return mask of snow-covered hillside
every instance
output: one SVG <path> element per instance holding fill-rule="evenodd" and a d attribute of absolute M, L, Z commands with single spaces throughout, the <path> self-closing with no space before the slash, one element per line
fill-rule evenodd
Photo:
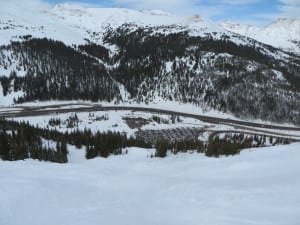
<path fill-rule="evenodd" d="M 300 19 L 292 19 L 282 18 L 274 21 L 266 26 L 262 27 L 257 27 L 257 26 L 234 23 L 227 21 L 223 21 L 220 25 L 229 31 L 231 31 L 243 35 L 250 37 L 259 41 L 263 43 L 271 45 L 278 48 L 282 48 L 282 49 L 300 54 Z"/>
<path fill-rule="evenodd" d="M 300 198 L 299 159 L 300 159 L 299 144 L 292 145 L 246 150 L 237 156 L 224 158 L 207 158 L 202 155 L 194 154 L 180 154 L 162 159 L 150 158 L 151 150 L 131 148 L 127 155 L 109 157 L 108 159 L 98 158 L 86 161 L 81 150 L 70 148 L 69 164 L 57 164 L 41 162 L 31 160 L 10 162 L 0 162 L 0 224 L 11 225 L 51 225 L 55 224 L 74 225 L 87 224 L 91 225 L 102 224 L 118 225 L 145 224 L 170 224 L 179 225 L 188 224 L 192 225 L 207 224 L 230 225 L 259 225 L 263 224 L 276 225 L 294 225 L 299 223 Z"/>
<path fill-rule="evenodd" d="M 19 40 L 19 36 L 30 35 L 36 38 L 43 38 L 45 37 L 53 39 L 62 41 L 67 44 L 80 43 L 84 43 L 84 38 L 88 37 L 85 31 L 76 27 L 69 26 L 65 23 L 59 18 L 49 15 L 50 6 L 42 4 L 35 5 L 26 5 L 26 1 L 20 1 L 20 4 L 16 4 L 16 1 L 1 2 L 0 15 L 0 45 L 8 44 L 12 40 Z"/>
<path fill-rule="evenodd" d="M 55 5 L 54 7 L 45 5 L 38 5 L 39 8 L 29 7 L 25 5 L 23 0 L 21 5 L 17 5 L 7 2 L 0 10 L 0 45 L 9 43 L 12 40 L 16 40 L 20 36 L 27 35 L 31 35 L 36 38 L 46 37 L 62 41 L 67 44 L 81 44 L 86 42 L 86 38 L 95 41 L 93 34 L 95 31 L 100 37 L 96 40 L 101 41 L 101 35 L 108 27 L 112 28 L 116 28 L 124 24 L 135 24 L 139 26 L 163 26 L 172 25 L 183 26 L 187 28 L 199 29 L 203 29 L 207 31 L 218 31 L 223 29 L 216 24 L 199 16 L 183 17 L 176 16 L 169 13 L 156 10 L 144 11 L 140 11 L 122 8 L 88 8 L 75 4 L 68 3 Z"/>

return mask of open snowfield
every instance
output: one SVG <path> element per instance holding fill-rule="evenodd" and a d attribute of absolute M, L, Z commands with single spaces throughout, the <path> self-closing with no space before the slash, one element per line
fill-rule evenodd
<path fill-rule="evenodd" d="M 88 161 L 84 159 L 83 151 L 70 148 L 69 163 L 64 165 L 31 160 L 10 162 L 0 162 L 0 225 L 51 225 L 55 224 L 72 225 L 96 225 L 100 224 L 113 225 L 151 224 L 172 225 L 180 224 L 253 225 L 295 225 L 300 223 L 300 143 L 290 145 L 248 150 L 242 151 L 241 155 L 225 158 L 208 158 L 201 154 L 181 154 L 163 159 L 150 158 L 151 151 L 142 149 L 130 148 L 128 155 L 112 156 L 107 159 L 99 158 Z"/>

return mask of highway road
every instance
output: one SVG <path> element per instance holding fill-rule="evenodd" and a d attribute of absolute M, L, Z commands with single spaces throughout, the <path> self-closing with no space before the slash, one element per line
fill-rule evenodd
<path fill-rule="evenodd" d="M 20 111 L 6 111 L 0 112 L 0 117 L 8 118 L 21 117 L 26 117 L 39 116 L 57 113 L 80 112 L 105 111 L 118 110 L 126 110 L 142 112 L 158 113 L 162 114 L 179 116 L 192 118 L 200 120 L 206 122 L 216 124 L 221 124 L 235 126 L 245 126 L 255 128 L 273 129 L 277 130 L 294 131 L 300 131 L 300 127 L 294 127 L 275 125 L 252 122 L 232 119 L 214 117 L 194 114 L 174 111 L 161 109 L 141 107 L 129 106 L 101 106 L 95 105 L 91 106 L 89 105 L 85 106 L 81 106 L 71 105 L 66 104 L 64 105 L 57 105 L 38 107 L 28 107 L 20 108 Z"/>

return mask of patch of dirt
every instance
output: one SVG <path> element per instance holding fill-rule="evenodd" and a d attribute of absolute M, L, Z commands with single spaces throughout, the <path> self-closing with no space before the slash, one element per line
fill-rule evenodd
<path fill-rule="evenodd" d="M 129 128 L 134 129 L 139 129 L 143 126 L 148 124 L 152 121 L 150 120 L 149 120 L 142 118 L 139 117 L 137 118 L 123 117 L 122 119 L 125 121 Z"/>

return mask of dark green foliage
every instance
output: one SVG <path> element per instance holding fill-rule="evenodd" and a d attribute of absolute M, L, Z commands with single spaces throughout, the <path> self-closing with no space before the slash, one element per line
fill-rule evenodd
<path fill-rule="evenodd" d="M 176 154 L 176 153 L 181 152 L 187 152 L 189 150 L 195 150 L 199 153 L 203 153 L 204 151 L 204 146 L 203 142 L 202 142 L 198 140 L 186 140 L 182 141 L 177 141 L 171 145 L 172 151 L 172 152 Z"/>
<path fill-rule="evenodd" d="M 48 123 L 49 125 L 53 127 L 58 126 L 61 124 L 61 119 L 53 118 L 51 118 Z"/>
<path fill-rule="evenodd" d="M 158 116 L 152 116 L 152 120 L 160 124 L 161 120 L 162 119 Z"/>
<path fill-rule="evenodd" d="M 10 157 L 10 149 L 9 138 L 6 133 L 7 132 L 2 131 L 0 134 L 0 157 L 4 160 L 8 160 Z"/>
<path fill-rule="evenodd" d="M 179 152 L 186 152 L 189 150 L 193 151 L 197 151 L 199 153 L 203 153 L 204 151 L 204 143 L 198 140 L 187 140 L 171 142 L 162 139 L 157 141 L 155 146 L 156 150 L 155 155 L 156 157 L 160 157 L 162 158 L 166 156 L 167 154 L 168 149 L 169 151 L 170 149 L 171 153 L 176 154 Z"/>
<path fill-rule="evenodd" d="M 167 141 L 163 140 L 159 141 L 156 144 L 156 149 L 155 156 L 158 157 L 162 158 L 166 157 L 169 146 L 169 143 Z"/>
<path fill-rule="evenodd" d="M 227 133 L 224 138 L 219 138 L 219 136 L 211 137 L 210 138 L 208 145 L 205 152 L 206 155 L 212 157 L 218 157 L 224 155 L 226 156 L 239 154 L 242 149 L 256 147 L 263 147 L 271 145 L 286 144 L 292 143 L 292 140 L 287 138 L 282 138 L 270 136 L 262 135 L 247 134 L 241 133 L 242 134 L 234 133 Z"/>
<path fill-rule="evenodd" d="M 8 78 L 0 77 L 0 81 L 3 87 L 4 95 L 7 94 L 10 85 L 14 84 L 14 89 L 21 89 L 25 92 L 25 96 L 16 100 L 19 102 L 36 100 L 65 99 L 71 100 L 75 99 L 94 100 L 92 101 L 105 100 L 110 101 L 119 94 L 118 88 L 108 75 L 107 71 L 104 66 L 100 64 L 93 58 L 85 55 L 77 51 L 73 48 L 65 45 L 62 42 L 45 39 L 32 39 L 22 42 L 12 42 L 10 46 L 3 46 L 0 50 L 11 50 L 19 55 L 22 66 L 24 70 L 28 71 L 25 77 L 17 77 L 11 76 Z M 103 58 L 107 58 L 107 53 L 103 50 L 98 54 L 106 54 Z M 85 50 L 90 51 L 93 46 L 88 45 Z"/>
<path fill-rule="evenodd" d="M 86 158 L 90 159 L 98 156 L 103 157 L 107 157 L 112 154 L 122 154 L 122 148 L 135 146 L 137 147 L 150 148 L 151 146 L 141 140 L 137 140 L 133 138 L 127 138 L 126 134 L 115 133 L 111 132 L 103 133 L 98 132 L 94 134 L 89 130 L 80 131 L 76 130 L 71 132 L 61 133 L 56 131 L 32 127 L 27 123 L 21 123 L 10 121 L 0 120 L 0 157 L 4 160 L 20 160 L 30 158 L 61 163 L 67 162 L 67 143 L 73 145 L 79 148 L 86 145 Z M 56 147 L 52 149 L 42 145 L 42 138 L 47 142 L 52 141 L 56 142 Z"/>
<path fill-rule="evenodd" d="M 90 44 L 82 45 L 78 46 L 78 47 L 80 50 L 85 52 L 92 56 L 93 56 L 104 61 L 104 62 L 108 62 L 110 60 L 109 57 L 109 53 L 107 49 L 101 46 L 94 43 L 88 43 Z"/>
<path fill-rule="evenodd" d="M 86 157 L 87 159 L 91 159 L 97 157 L 98 155 L 98 153 L 93 146 L 91 146 L 87 145 L 86 148 Z"/>
<path fill-rule="evenodd" d="M 225 140 L 222 140 L 217 137 L 208 144 L 207 151 L 205 152 L 206 156 L 212 156 L 217 157 L 223 155 L 227 156 L 230 155 L 234 155 L 239 153 L 241 149 L 251 147 L 251 144 L 247 143 L 248 142 L 244 143 L 233 142 Z"/>
<path fill-rule="evenodd" d="M 76 113 L 72 115 L 66 120 L 67 124 L 66 127 L 69 128 L 79 127 L 78 126 L 79 120 L 77 115 Z"/>
<path fill-rule="evenodd" d="M 32 127 L 27 123 L 20 123 L 9 121 L 0 120 L 0 156 L 2 160 L 6 160 L 10 161 L 17 160 L 23 160 L 29 158 L 41 160 L 54 162 L 63 163 L 67 162 L 67 148 L 65 142 L 57 142 L 56 148 L 50 148 L 42 145 L 42 138 L 46 132 L 37 128 Z"/>

